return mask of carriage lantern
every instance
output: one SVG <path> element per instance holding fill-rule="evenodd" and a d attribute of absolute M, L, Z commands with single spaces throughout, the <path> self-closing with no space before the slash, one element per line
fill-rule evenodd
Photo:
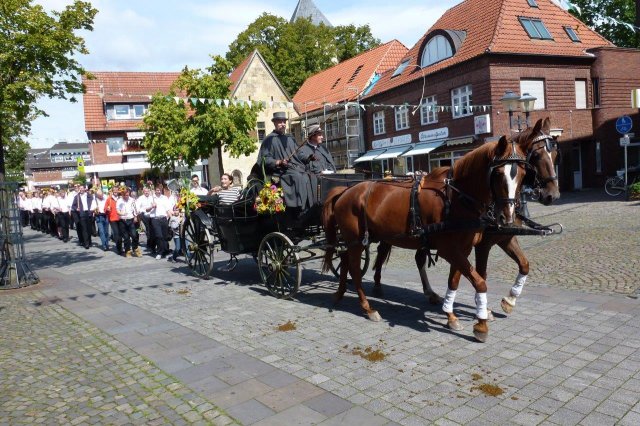
<path fill-rule="evenodd" d="M 513 128 L 513 112 L 519 109 L 525 113 L 525 119 L 522 123 L 520 115 L 515 119 L 518 127 L 518 131 L 522 131 L 522 124 L 524 124 L 527 128 L 530 127 L 529 120 L 530 112 L 534 109 L 534 105 L 537 98 L 527 93 L 525 93 L 521 96 L 508 89 L 501 99 L 504 109 L 509 113 L 509 129 Z"/>

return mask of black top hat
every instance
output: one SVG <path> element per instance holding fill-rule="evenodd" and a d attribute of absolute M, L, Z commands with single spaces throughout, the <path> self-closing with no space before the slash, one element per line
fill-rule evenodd
<path fill-rule="evenodd" d="M 286 120 L 288 119 L 286 113 L 282 111 L 278 111 L 280 112 L 274 112 L 273 114 L 272 121 L 277 120 Z"/>

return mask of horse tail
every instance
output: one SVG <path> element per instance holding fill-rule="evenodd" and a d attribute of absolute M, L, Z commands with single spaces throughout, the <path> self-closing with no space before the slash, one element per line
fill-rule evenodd
<path fill-rule="evenodd" d="M 322 215 L 322 222 L 327 242 L 325 253 L 322 265 L 322 272 L 328 272 L 330 269 L 333 257 L 336 251 L 337 237 L 337 224 L 334 212 L 335 203 L 339 198 L 349 187 L 336 187 L 331 189 L 327 195 L 323 208 Z"/>

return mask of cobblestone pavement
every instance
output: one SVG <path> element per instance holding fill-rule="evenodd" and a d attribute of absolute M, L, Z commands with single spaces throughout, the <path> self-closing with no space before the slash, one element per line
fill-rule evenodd
<path fill-rule="evenodd" d="M 41 292 L 23 290 L 0 294 L 0 316 L 3 329 L 0 345 L 0 424 L 40 423 L 74 424 L 191 424 L 232 424 L 233 420 L 218 410 L 210 403 L 156 366 L 115 339 L 55 303 L 51 303 Z"/>
<path fill-rule="evenodd" d="M 636 295 L 640 287 L 640 255 L 638 249 L 640 245 L 640 201 L 624 202 L 621 197 L 610 197 L 602 190 L 589 189 L 582 192 L 564 193 L 556 204 L 549 206 L 533 203 L 528 204 L 532 219 L 542 224 L 561 223 L 565 231 L 559 235 L 544 237 L 527 236 L 518 238 L 530 262 L 530 271 L 527 285 L 548 285 L 554 287 L 587 291 L 596 293 Z M 489 286 L 498 281 L 512 283 L 518 271 L 516 263 L 510 260 L 499 247 L 494 247 L 489 258 Z M 397 267 L 414 267 L 413 253 L 396 249 L 392 254 L 390 265 Z M 446 275 L 449 269 L 447 262 L 439 262 L 432 271 Z M 439 283 L 433 283 L 434 287 L 445 288 L 446 281 Z"/>
<path fill-rule="evenodd" d="M 294 424 L 559 424 L 640 424 L 640 308 L 637 300 L 622 295 L 624 288 L 599 286 L 576 264 L 591 264 L 590 254 L 596 253 L 617 284 L 637 278 L 637 260 L 632 253 L 619 255 L 617 235 L 637 239 L 637 220 L 628 219 L 639 207 L 632 202 L 588 201 L 590 193 L 565 195 L 563 205 L 530 208 L 535 217 L 564 222 L 565 232 L 560 236 L 529 239 L 523 244 L 532 261 L 548 257 L 553 262 L 532 270 L 530 281 L 512 316 L 497 313 L 487 344 L 474 343 L 471 333 L 474 312 L 473 293 L 468 285 L 461 285 L 455 309 L 466 329 L 458 333 L 447 329 L 440 308 L 426 304 L 410 253 L 399 251 L 383 273 L 385 297 L 370 297 L 371 304 L 380 311 L 384 321 L 376 323 L 364 319 L 352 291 L 336 306 L 330 299 L 336 288 L 335 278 L 320 274 L 318 264 L 304 264 L 301 292 L 292 300 L 276 300 L 261 287 L 254 260 L 243 259 L 234 272 L 218 272 L 208 281 L 192 278 L 184 266 L 150 259 L 124 259 L 113 254 L 64 245 L 64 256 L 60 256 L 61 243 L 27 232 L 27 251 L 46 284 L 21 291 L 42 303 L 38 307 L 0 294 L 0 315 L 13 342 L 33 332 L 12 323 L 7 307 L 16 304 L 35 318 L 45 309 L 75 320 L 70 326 L 61 326 L 59 335 L 82 335 L 82 330 L 105 336 L 94 346 L 107 353 L 117 353 L 134 366 L 152 362 L 146 376 L 163 375 L 243 424 L 271 425 Z M 128 371 L 107 357 L 76 358 L 81 371 L 98 359 L 103 362 L 85 382 L 81 374 L 65 382 L 67 360 L 56 351 L 42 361 L 43 368 L 72 390 L 75 384 L 100 388 L 99 373 L 105 370 Z M 505 267 L 504 281 L 496 268 L 490 266 L 490 304 L 495 305 L 511 285 L 516 265 Z M 80 406 L 71 392 L 60 392 L 49 399 L 34 397 L 33 408 L 55 401 L 70 407 Z M 9 343 L 1 353 L 3 391 L 11 383 L 4 367 L 7 359 L 18 358 L 18 343 Z M 0 405 L 0 420 L 14 414 L 22 401 L 15 396 Z M 603 243 L 577 235 L 598 224 Z M 429 272 L 436 288 L 444 289 L 445 275 L 438 269 Z M 34 351 L 45 344 L 29 336 L 22 344 Z M 23 374 L 40 378 L 38 361 Z M 134 387 L 142 381 L 134 373 L 131 386 L 147 395 L 147 387 Z M 216 252 L 216 266 L 223 266 L 227 255 Z M 58 422 L 56 415 L 43 415 L 46 422 Z M 99 412 L 85 422 L 102 422 Z M 107 380 L 106 390 L 119 380 Z M 597 215 L 612 219 L 598 222 Z M 46 330 L 52 321 L 41 321 Z M 144 423 L 138 419 L 126 418 L 133 423 Z M 499 263 L 499 254 L 490 264 Z"/>

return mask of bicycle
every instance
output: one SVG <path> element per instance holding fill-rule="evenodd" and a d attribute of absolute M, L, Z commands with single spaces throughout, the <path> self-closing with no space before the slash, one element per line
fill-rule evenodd
<path fill-rule="evenodd" d="M 624 182 L 624 172 L 618 171 L 616 176 L 611 177 L 606 180 L 605 185 L 605 191 L 608 195 L 613 196 L 617 196 L 626 191 L 627 187 L 626 189 Z M 639 181 L 639 176 L 632 177 L 628 175 L 628 182 L 629 186 Z"/>

